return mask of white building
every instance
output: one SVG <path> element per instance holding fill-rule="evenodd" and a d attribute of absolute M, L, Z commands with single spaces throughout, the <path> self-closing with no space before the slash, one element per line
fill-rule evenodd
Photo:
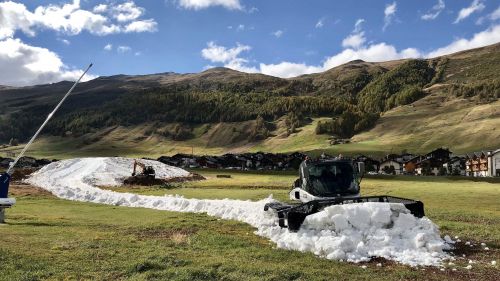
<path fill-rule="evenodd" d="M 394 160 L 388 159 L 390 160 L 386 160 L 380 163 L 379 169 L 379 173 L 382 173 L 387 169 L 392 166 L 396 175 L 399 175 L 403 173 L 403 163 Z"/>
<path fill-rule="evenodd" d="M 498 150 L 488 152 L 487 154 L 488 160 L 488 176 L 496 177 L 500 177 L 500 149 L 496 149 Z"/>

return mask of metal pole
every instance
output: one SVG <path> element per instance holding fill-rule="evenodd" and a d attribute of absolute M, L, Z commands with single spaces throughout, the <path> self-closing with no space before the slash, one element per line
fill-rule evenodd
<path fill-rule="evenodd" d="M 54 109 L 47 117 L 46 119 L 27 144 L 24 147 L 20 153 L 14 161 L 10 164 L 8 169 L 6 173 L 10 174 L 12 169 L 17 163 L 42 130 L 58 109 L 80 81 L 92 66 L 93 64 L 91 63 L 76 82 L 73 85 L 70 89 L 64 96 Z"/>

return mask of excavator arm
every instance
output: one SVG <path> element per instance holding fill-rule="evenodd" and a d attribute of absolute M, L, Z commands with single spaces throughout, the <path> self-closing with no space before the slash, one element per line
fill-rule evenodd
<path fill-rule="evenodd" d="M 137 167 L 140 167 L 141 169 L 141 173 L 143 173 L 144 172 L 146 167 L 143 163 L 139 162 L 136 160 L 134 160 L 134 163 L 132 176 L 138 175 L 137 174 Z"/>

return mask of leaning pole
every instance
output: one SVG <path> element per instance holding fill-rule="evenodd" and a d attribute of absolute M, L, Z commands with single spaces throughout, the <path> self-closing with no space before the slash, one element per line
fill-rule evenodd
<path fill-rule="evenodd" d="M 9 186 L 13 169 L 14 167 L 30 146 L 48 122 L 59 108 L 88 71 L 92 66 L 93 64 L 91 63 L 69 90 L 63 97 L 53 110 L 48 116 L 36 132 L 15 159 L 14 161 L 9 164 L 9 167 L 6 172 L 0 174 L 0 223 L 5 223 L 5 209 L 13 206 L 17 201 L 13 198 L 8 197 Z"/>

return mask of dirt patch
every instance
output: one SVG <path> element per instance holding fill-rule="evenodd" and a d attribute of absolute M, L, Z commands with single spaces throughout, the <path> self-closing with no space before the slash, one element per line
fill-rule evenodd
<path fill-rule="evenodd" d="M 53 197 L 53 195 L 49 192 L 43 189 L 19 182 L 15 182 L 10 185 L 9 194 L 10 196 L 14 197 L 35 196 L 49 196 Z"/>
<path fill-rule="evenodd" d="M 196 233 L 199 229 L 191 228 L 174 229 L 152 228 L 147 228 L 145 229 L 141 229 L 139 230 L 135 229 L 129 232 L 140 240 L 155 239 L 170 240 L 176 244 L 190 244 L 190 236 Z"/>
<path fill-rule="evenodd" d="M 165 183 L 175 183 L 192 181 L 196 181 L 205 180 L 206 178 L 199 174 L 195 173 L 190 173 L 188 176 L 184 177 L 175 177 L 164 180 Z"/>
<path fill-rule="evenodd" d="M 21 181 L 24 179 L 25 179 L 34 172 L 38 170 L 40 168 L 15 168 L 11 176 L 11 180 L 14 181 Z"/>
<path fill-rule="evenodd" d="M 148 186 L 163 185 L 167 185 L 173 183 L 177 183 L 193 181 L 205 180 L 207 178 L 195 173 L 191 173 L 187 176 L 181 177 L 174 177 L 167 179 L 159 179 L 151 177 L 141 176 L 135 176 L 129 177 L 124 180 L 124 185 L 137 186 Z"/>
<path fill-rule="evenodd" d="M 412 270 L 419 271 L 424 271 L 427 280 L 462 280 L 466 281 L 479 280 L 500 280 L 500 270 L 496 267 L 491 265 L 491 261 L 496 259 L 498 262 L 499 250 L 494 244 L 481 245 L 481 242 L 472 241 L 466 242 L 461 242 L 455 243 L 454 249 L 449 251 L 455 259 L 444 262 L 442 267 L 436 267 L 432 266 L 426 267 L 416 267 Z M 396 270 L 403 265 L 396 262 L 379 257 L 372 257 L 371 261 L 358 264 L 372 269 L 379 268 L 383 270 L 388 268 Z M 465 268 L 471 264 L 471 269 Z M 489 246 L 489 250 L 484 249 Z M 468 262 L 472 259 L 472 263 Z"/>

